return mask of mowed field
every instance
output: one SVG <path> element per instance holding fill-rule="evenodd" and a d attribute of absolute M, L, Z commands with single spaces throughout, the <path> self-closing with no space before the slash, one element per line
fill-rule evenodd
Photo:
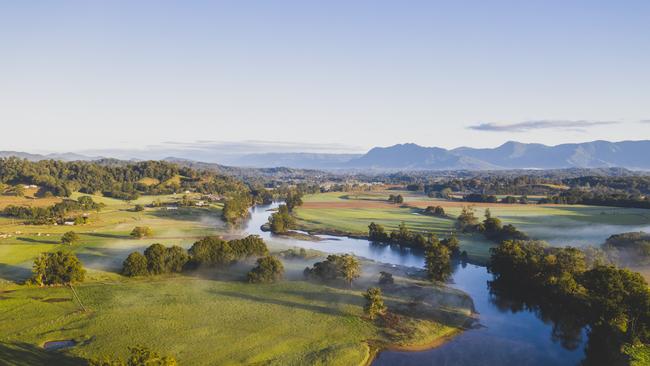
<path fill-rule="evenodd" d="M 236 234 L 219 220 L 221 206 L 217 203 L 207 208 L 181 208 L 171 211 L 160 208 L 148 208 L 141 212 L 131 211 L 134 204 L 148 204 L 156 200 L 172 202 L 180 196 L 143 197 L 130 203 L 103 197 L 92 197 L 107 206 L 98 213 L 92 213 L 90 223 L 79 226 L 42 226 L 24 225 L 7 218 L 0 218 L 0 233 L 10 235 L 0 241 L 0 363 L 10 365 L 78 365 L 86 359 L 107 356 L 126 356 L 129 346 L 142 344 L 163 354 L 173 355 L 183 365 L 267 364 L 272 365 L 361 365 L 366 363 L 377 348 L 387 344 L 409 347 L 423 347 L 458 332 L 471 314 L 472 302 L 464 293 L 446 287 L 423 283 L 396 274 L 396 288 L 385 293 L 385 301 L 390 308 L 401 313 L 409 332 L 391 333 L 363 317 L 363 293 L 367 287 L 375 286 L 379 270 L 374 263 L 362 263 L 362 276 L 351 289 L 302 281 L 302 269 L 323 257 L 302 261 L 284 260 L 288 280 L 272 285 L 253 285 L 246 282 L 246 274 L 254 264 L 250 261 L 224 271 L 195 275 L 158 276 L 132 279 L 119 275 L 121 264 L 130 251 L 141 250 L 154 242 L 187 247 L 204 235 L 221 235 L 227 238 Z M 76 253 L 88 271 L 86 281 L 74 287 L 87 310 L 83 312 L 68 287 L 39 288 L 20 284 L 30 277 L 33 259 L 40 253 L 59 249 L 69 250 Z M 44 342 L 73 339 L 78 345 L 62 351 L 44 351 Z M 155 237 L 141 240 L 131 238 L 129 234 L 134 226 L 151 226 Z M 71 230 L 80 234 L 81 240 L 73 246 L 60 245 L 61 234 Z M 413 308 L 415 299 L 430 299 Z M 272 251 L 284 249 L 269 243 Z"/>
<path fill-rule="evenodd" d="M 368 223 L 373 222 L 383 225 L 389 231 L 395 229 L 403 221 L 412 230 L 424 233 L 432 232 L 444 237 L 454 230 L 454 221 L 463 206 L 472 206 L 476 211 L 477 216 L 482 217 L 486 208 L 489 208 L 493 216 L 499 217 L 503 222 L 512 224 L 535 239 L 548 241 L 552 245 L 563 246 L 570 245 L 574 246 L 599 245 L 612 234 L 630 231 L 650 230 L 650 210 L 576 205 L 498 204 L 472 203 L 434 199 L 413 192 L 391 191 L 352 193 L 333 192 L 306 196 L 303 200 L 304 204 L 294 211 L 300 225 L 303 229 L 316 232 L 334 230 L 355 235 L 367 235 Z M 476 235 L 461 235 L 461 246 L 476 260 L 483 261 L 487 259 L 488 251 L 493 244 Z M 421 211 L 428 206 L 442 206 L 449 217 L 443 218 L 422 215 Z M 402 194 L 406 201 L 400 205 L 387 202 L 388 194 Z"/>

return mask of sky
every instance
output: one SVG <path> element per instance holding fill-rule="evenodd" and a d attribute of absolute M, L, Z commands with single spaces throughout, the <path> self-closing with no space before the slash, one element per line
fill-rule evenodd
<path fill-rule="evenodd" d="M 35 1 L 0 1 L 0 150 L 40 152 L 110 149 L 145 149 L 154 146 L 209 144 L 257 146 L 261 151 L 294 151 L 361 152 L 373 147 L 407 142 L 450 148 L 461 146 L 495 147 L 509 140 L 555 144 L 603 139 L 612 141 L 650 139 L 650 2 L 585 0 L 441 1 L 328 0 L 324 1 L 195 1 L 189 0 Z"/>

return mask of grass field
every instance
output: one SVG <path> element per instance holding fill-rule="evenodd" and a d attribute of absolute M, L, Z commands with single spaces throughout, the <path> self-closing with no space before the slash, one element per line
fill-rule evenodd
<path fill-rule="evenodd" d="M 338 192 L 310 195 L 303 198 L 304 204 L 294 211 L 300 225 L 304 230 L 317 231 L 335 230 L 356 235 L 367 235 L 368 223 L 373 222 L 384 225 L 387 230 L 393 230 L 403 221 L 412 230 L 420 232 L 432 232 L 442 236 L 449 235 L 454 226 L 454 219 L 460 212 L 463 206 L 473 206 L 478 217 L 482 217 L 485 209 L 489 208 L 493 216 L 499 217 L 504 223 L 511 223 L 534 238 L 547 241 L 553 245 L 566 246 L 600 245 L 612 234 L 630 231 L 650 230 L 650 210 L 576 205 L 498 204 L 470 203 L 434 199 L 412 192 L 391 190 L 383 192 L 344 193 Z M 461 246 L 476 260 L 483 261 L 487 259 L 489 247 L 493 244 L 478 236 L 462 235 Z M 450 218 L 439 218 L 420 214 L 423 208 L 439 205 L 443 207 Z M 389 194 L 402 194 L 406 201 L 401 205 L 391 204 L 386 201 Z"/>
<path fill-rule="evenodd" d="M 18 357 L 23 353 L 31 353 L 36 357 L 57 357 L 57 363 L 74 362 L 76 358 L 95 358 L 112 355 L 125 355 L 128 346 L 139 344 L 175 355 L 181 364 L 194 365 L 262 364 L 281 365 L 361 365 L 370 356 L 371 351 L 384 344 L 412 347 L 422 346 L 454 333 L 466 322 L 471 312 L 471 300 L 458 291 L 397 277 L 397 285 L 385 291 L 385 301 L 394 312 L 409 312 L 402 318 L 407 330 L 400 333 L 385 332 L 363 317 L 362 289 L 376 281 L 375 276 L 367 273 L 352 289 L 333 287 L 296 280 L 305 263 L 287 263 L 290 280 L 271 285 L 252 285 L 242 280 L 251 265 L 235 268 L 223 276 L 208 278 L 181 276 L 128 279 L 115 275 L 102 281 L 94 280 L 75 287 L 88 311 L 83 313 L 67 287 L 39 288 L 12 285 L 0 291 L 0 334 L 0 356 Z M 69 339 L 78 342 L 77 346 L 54 356 L 41 350 L 41 346 L 48 341 Z M 425 298 L 413 311 L 414 297 Z"/>
<path fill-rule="evenodd" d="M 130 203 L 105 197 L 92 197 L 106 205 L 99 213 L 91 213 L 90 223 L 79 226 L 41 226 L 25 225 L 7 218 L 0 218 L 0 233 L 12 235 L 0 240 L 0 360 L 11 360 L 6 364 L 79 364 L 83 359 L 126 355 L 128 346 L 142 344 L 162 353 L 174 355 L 182 365 L 245 364 L 295 365 L 358 365 L 368 361 L 374 351 L 386 344 L 407 348 L 420 348 L 456 333 L 468 320 L 472 310 L 471 300 L 464 293 L 442 286 L 434 286 L 396 275 L 397 286 L 385 291 L 385 301 L 392 310 L 403 315 L 403 328 L 398 331 L 385 329 L 363 318 L 363 291 L 377 282 L 377 264 L 364 262 L 363 276 L 352 289 L 334 287 L 302 281 L 302 270 L 319 258 L 299 262 L 285 261 L 288 280 L 274 285 L 250 285 L 243 280 L 252 263 L 236 266 L 221 274 L 204 277 L 184 275 L 129 279 L 118 274 L 122 262 L 129 252 L 142 249 L 154 242 L 187 247 L 204 235 L 235 235 L 219 219 L 221 206 L 216 204 L 206 208 L 181 208 L 171 211 L 160 208 L 148 208 L 140 213 L 132 210 L 134 204 L 146 205 L 157 199 L 170 203 L 181 196 L 171 196 L 144 196 Z M 20 284 L 30 276 L 33 259 L 40 253 L 63 248 L 75 252 L 88 270 L 86 281 L 75 287 L 88 311 L 83 313 L 67 287 L 38 288 Z M 43 351 L 44 342 L 74 339 L 78 345 L 63 351 Z M 131 238 L 129 234 L 134 226 L 152 226 L 155 237 L 141 240 Z M 61 234 L 72 229 L 82 237 L 78 244 L 67 246 L 60 244 Z"/>
<path fill-rule="evenodd" d="M 179 245 L 187 247 L 202 236 L 219 234 L 225 232 L 225 226 L 220 219 L 220 206 L 216 205 L 206 208 L 183 208 L 173 211 L 149 208 L 141 212 L 132 212 L 133 204 L 148 204 L 159 198 L 164 202 L 180 198 L 172 195 L 170 196 L 144 196 L 129 205 L 123 201 L 104 197 L 93 196 L 95 201 L 103 203 L 107 206 L 98 213 L 90 213 L 90 223 L 81 226 L 45 225 L 24 225 L 19 221 L 4 217 L 0 218 L 0 233 L 11 236 L 0 238 L 0 280 L 11 281 L 20 281 L 29 276 L 33 259 L 40 253 L 65 248 L 74 251 L 91 271 L 115 270 L 119 267 L 125 255 L 131 251 L 143 248 L 153 243 L 158 242 L 168 245 Z M 154 237 L 140 240 L 132 239 L 129 235 L 134 226 L 150 226 L 154 232 Z M 68 231 L 76 231 L 80 237 L 79 243 L 72 246 L 60 245 L 61 236 Z M 73 194 L 73 198 L 78 198 L 79 194 Z M 0 202 L 7 197 L 2 195 Z"/>

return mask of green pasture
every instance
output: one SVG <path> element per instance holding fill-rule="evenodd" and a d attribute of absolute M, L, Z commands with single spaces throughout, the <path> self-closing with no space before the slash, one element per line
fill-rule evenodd
<path fill-rule="evenodd" d="M 402 221 L 412 230 L 423 233 L 432 232 L 444 237 L 454 230 L 454 219 L 462 209 L 462 203 L 430 198 L 418 193 L 401 191 L 351 193 L 333 192 L 305 196 L 303 202 L 332 203 L 348 203 L 347 207 L 332 207 L 320 206 L 316 208 L 299 207 L 294 210 L 300 226 L 304 229 L 312 231 L 335 231 L 358 235 L 366 235 L 368 224 L 374 222 L 383 225 L 388 231 L 396 229 Z M 499 217 L 505 224 L 512 224 L 535 239 L 548 241 L 552 245 L 563 246 L 570 245 L 574 246 L 601 245 L 609 235 L 629 231 L 650 230 L 650 210 L 625 208 L 573 205 L 545 205 L 527 204 L 499 205 L 480 203 L 466 203 L 474 208 L 478 217 L 482 219 L 485 209 L 489 208 L 493 216 Z M 478 236 L 461 235 L 461 246 L 474 260 L 485 261 L 493 244 Z M 369 201 L 385 201 L 389 194 L 404 194 L 405 201 L 403 205 L 368 206 Z M 443 207 L 450 218 L 440 218 L 419 214 L 426 205 Z"/>

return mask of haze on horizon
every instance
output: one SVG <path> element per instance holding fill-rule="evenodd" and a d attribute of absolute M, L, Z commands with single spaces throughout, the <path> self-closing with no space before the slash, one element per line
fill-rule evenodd
<path fill-rule="evenodd" d="M 0 122 L 4 137 L 0 150 L 40 152 L 110 149 L 140 149 L 172 143 L 194 144 L 208 141 L 258 143 L 260 150 L 362 152 L 371 147 L 407 142 L 450 148 L 462 146 L 495 147 L 509 140 L 550 144 L 598 140 L 636 140 L 650 137 L 650 42 L 650 4 L 646 1 L 495 1 L 439 2 L 339 1 L 317 2 L 283 1 L 125 1 L 95 2 L 93 1 L 0 2 Z"/>

